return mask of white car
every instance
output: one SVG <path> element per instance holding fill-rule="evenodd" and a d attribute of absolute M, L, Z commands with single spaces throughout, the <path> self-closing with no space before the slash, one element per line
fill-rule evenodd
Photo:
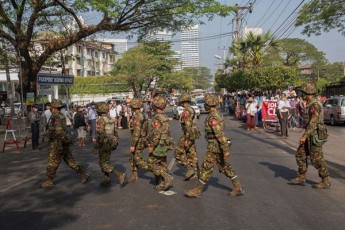
<path fill-rule="evenodd" d="M 184 109 L 181 104 L 182 103 L 176 103 L 178 104 L 174 105 L 172 110 L 173 114 L 173 118 L 178 119 L 180 118 L 180 116 Z M 198 120 L 200 115 L 200 110 L 198 106 L 193 102 L 189 102 L 191 106 L 194 110 L 196 114 L 197 118 Z"/>

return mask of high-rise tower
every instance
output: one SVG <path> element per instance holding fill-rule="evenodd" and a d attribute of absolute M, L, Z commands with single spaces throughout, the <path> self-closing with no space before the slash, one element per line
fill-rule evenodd
<path fill-rule="evenodd" d="M 182 68 L 191 67 L 199 67 L 200 65 L 199 44 L 199 27 L 198 25 L 194 25 L 181 31 L 181 54 Z"/>

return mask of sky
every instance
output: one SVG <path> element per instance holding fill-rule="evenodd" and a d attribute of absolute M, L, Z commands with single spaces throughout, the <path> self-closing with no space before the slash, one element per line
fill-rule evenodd
<path fill-rule="evenodd" d="M 297 16 L 298 10 L 294 11 L 303 0 L 218 0 L 221 2 L 228 5 L 248 6 L 251 2 L 253 5 L 252 13 L 243 11 L 242 29 L 244 26 L 253 27 L 259 27 L 263 28 L 263 32 L 271 31 L 275 34 L 276 38 L 301 38 L 311 43 L 320 51 L 324 52 L 329 62 L 345 61 L 345 37 L 335 30 L 318 36 L 313 35 L 310 37 L 301 34 L 303 27 L 294 28 L 293 24 L 294 20 Z M 200 26 L 200 65 L 208 67 L 213 74 L 217 68 L 221 68 L 223 61 L 215 58 L 214 54 L 223 57 L 225 47 L 225 57 L 229 56 L 228 50 L 233 38 L 228 33 L 233 31 L 233 22 L 234 14 L 224 18 L 220 17 L 216 17 L 211 21 L 206 21 L 205 24 Z M 137 45 L 135 37 L 129 41 L 129 46 Z M 179 51 L 180 42 L 175 42 L 173 48 Z M 112 38 L 126 38 L 126 34 L 120 34 Z M 180 40 L 179 33 L 172 40 Z M 92 20 L 92 17 L 86 20 Z M 307 0 L 303 2 L 309 2 Z"/>
<path fill-rule="evenodd" d="M 242 26 L 255 27 L 259 27 L 263 28 L 263 32 L 276 32 L 275 35 L 281 38 L 297 38 L 304 39 L 314 45 L 319 50 L 324 52 L 329 62 L 345 61 L 345 37 L 335 30 L 318 36 L 313 35 L 309 37 L 301 34 L 302 27 L 295 28 L 292 24 L 292 22 L 297 15 L 298 10 L 292 13 L 302 1 L 298 0 L 254 0 L 250 1 L 246 0 L 225 0 L 220 2 L 232 5 L 237 3 L 240 6 L 244 6 L 249 5 L 250 2 L 253 3 L 253 8 L 252 13 L 245 13 L 242 22 Z M 206 66 L 214 72 L 217 68 L 221 67 L 222 60 L 214 59 L 214 54 L 223 58 L 224 46 L 226 50 L 226 56 L 229 55 L 227 51 L 232 41 L 231 35 L 226 35 L 210 40 L 201 40 L 200 45 L 201 66 Z M 232 21 L 235 15 L 224 18 L 218 17 L 211 21 L 200 27 L 200 38 L 222 34 L 233 31 L 233 25 Z"/>

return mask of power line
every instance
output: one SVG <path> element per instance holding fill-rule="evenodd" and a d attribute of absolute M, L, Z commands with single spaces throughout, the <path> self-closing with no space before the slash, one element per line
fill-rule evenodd
<path fill-rule="evenodd" d="M 280 2 L 273 11 L 273 12 L 277 12 L 275 11 L 279 8 L 277 7 L 281 7 L 280 6 L 284 0 L 281 0 Z M 261 25 L 260 27 L 264 27 L 263 26 L 267 21 L 267 20 L 271 18 L 270 16 L 272 15 L 271 13 L 271 15 L 265 19 L 265 20 Z"/>
<path fill-rule="evenodd" d="M 285 23 L 297 10 L 304 2 L 306 0 L 302 0 L 301 2 L 291 13 L 284 21 L 273 33 L 273 35 L 276 34 L 276 33 Z"/>
<path fill-rule="evenodd" d="M 271 4 L 265 12 L 264 14 L 256 24 L 254 27 L 257 27 L 262 20 L 266 15 L 274 3 L 274 2 L 273 0 Z"/>
<path fill-rule="evenodd" d="M 291 0 L 289 0 L 278 16 L 277 18 L 271 26 L 269 30 L 270 31 L 278 21 L 283 13 L 287 7 L 291 2 Z"/>
<path fill-rule="evenodd" d="M 219 39 L 217 38 L 227 36 L 233 34 L 233 32 L 228 32 L 226 33 L 218 34 L 209 36 L 201 37 L 194 39 L 193 40 L 203 41 L 208 40 Z M 172 40 L 168 42 L 177 43 L 185 41 L 189 41 L 186 39 L 179 39 L 175 40 Z M 129 44 L 140 44 L 140 42 L 126 42 Z"/>

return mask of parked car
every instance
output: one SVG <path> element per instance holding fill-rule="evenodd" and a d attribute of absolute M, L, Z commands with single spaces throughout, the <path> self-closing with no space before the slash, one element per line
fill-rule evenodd
<path fill-rule="evenodd" d="M 328 123 L 328 121 L 331 125 L 335 125 L 339 123 L 345 122 L 345 97 L 343 96 L 335 96 L 337 97 L 332 97 L 326 100 L 323 106 L 324 106 L 324 121 Z"/>
<path fill-rule="evenodd" d="M 180 116 L 184 109 L 180 102 L 179 102 L 175 105 L 174 105 L 172 110 L 173 114 L 173 118 L 178 119 L 180 118 Z M 189 102 L 189 103 L 194 110 L 196 114 L 197 118 L 198 120 L 200 115 L 200 110 L 198 106 L 193 102 Z"/>
<path fill-rule="evenodd" d="M 207 113 L 210 111 L 207 111 L 204 107 L 205 102 L 203 98 L 200 98 L 196 100 L 196 104 L 199 108 L 200 109 L 200 113 Z"/>

